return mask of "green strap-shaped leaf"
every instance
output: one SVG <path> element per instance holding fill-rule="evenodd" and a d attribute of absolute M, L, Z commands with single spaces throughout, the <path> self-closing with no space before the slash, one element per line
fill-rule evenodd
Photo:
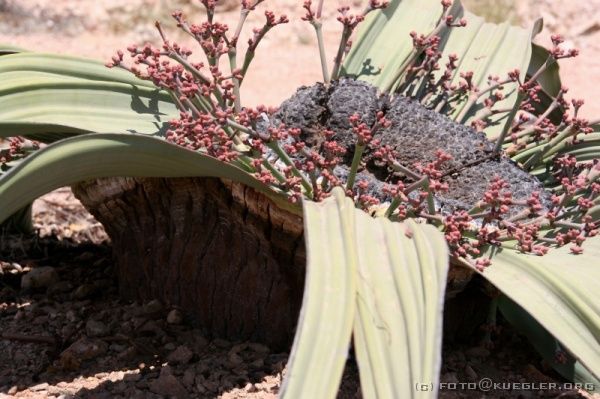
<path fill-rule="evenodd" d="M 395 73 L 412 51 L 412 42 L 408 34 L 413 31 L 425 34 L 434 29 L 436 20 L 441 12 L 441 7 L 438 1 L 420 0 L 393 0 L 385 10 L 371 12 L 361 25 L 351 50 L 343 65 L 343 74 L 347 76 L 353 76 L 371 83 L 382 88 L 392 82 Z"/>
<path fill-rule="evenodd" d="M 556 62 L 546 68 L 539 76 L 537 80 L 542 89 L 539 94 L 540 101 L 533 104 L 541 115 L 550 105 L 553 101 L 553 99 L 559 92 L 562 86 L 560 75 L 560 68 Z M 531 59 L 527 74 L 529 76 L 534 75 L 547 60 L 549 56 L 549 51 L 543 47 L 533 43 Z M 555 123 L 559 123 L 562 115 L 562 107 L 559 106 L 556 110 L 551 113 L 550 117 Z"/>
<path fill-rule="evenodd" d="M 559 341 L 562 347 L 566 349 L 597 378 L 600 376 L 600 290 L 600 237 L 589 238 L 584 245 L 584 253 L 580 255 L 569 254 L 568 246 L 552 250 L 543 257 L 519 253 L 509 249 L 499 250 L 492 258 L 492 266 L 485 270 L 482 275 L 527 312 Z"/>
<path fill-rule="evenodd" d="M 441 362 L 441 351 L 444 296 L 448 266 L 448 250 L 442 234 L 433 227 L 408 221 L 403 226 L 383 219 L 373 220 L 363 213 L 357 216 L 356 239 L 359 259 L 357 304 L 358 312 L 354 328 L 354 341 L 360 372 L 360 380 L 364 396 L 368 398 L 436 398 Z"/>
<path fill-rule="evenodd" d="M 79 128 L 42 122 L 20 122 L 0 121 L 0 137 L 20 136 L 27 137 L 28 139 L 40 141 L 46 143 L 50 143 L 68 137 L 88 133 L 93 133 L 93 131 Z"/>
<path fill-rule="evenodd" d="M 442 313 L 448 263 L 448 253 L 442 234 L 431 226 L 412 222 L 394 223 L 382 218 L 375 219 L 355 208 L 351 199 L 345 197 L 343 190 L 335 189 L 332 197 L 320 203 L 306 201 L 304 205 L 306 238 L 308 258 L 306 290 L 298 330 L 281 396 L 285 398 L 332 398 L 336 396 L 347 354 L 352 331 L 364 398 L 397 398 L 436 397 L 438 376 L 441 360 Z"/>
<path fill-rule="evenodd" d="M 96 61 L 59 55 L 32 53 L 19 53 L 0 57 L 0 137 L 20 135 L 47 142 L 85 132 L 108 133 L 137 133 L 163 135 L 168 127 L 168 121 L 179 115 L 168 94 L 157 89 L 149 82 L 138 79 L 130 73 L 116 68 L 110 69 Z"/>
<path fill-rule="evenodd" d="M 355 76 L 382 88 L 393 82 L 397 70 L 408 57 L 413 48 L 409 33 L 414 31 L 420 34 L 430 34 L 442 12 L 442 7 L 439 0 L 393 0 L 387 9 L 371 13 L 359 31 L 357 38 L 344 64 L 344 75 Z M 463 28 L 442 29 L 440 33 L 441 38 L 442 62 L 446 62 L 449 53 L 459 55 L 459 64 L 454 76 L 454 82 L 459 81 L 461 72 L 474 71 L 473 83 L 483 88 L 489 75 L 505 77 L 510 70 L 519 69 L 523 78 L 527 71 L 531 56 L 531 39 L 539 32 L 540 24 L 535 24 L 531 31 L 506 24 L 485 23 L 484 19 L 466 11 L 456 2 L 451 13 L 457 18 L 464 17 L 467 21 L 467 26 Z M 505 89 L 506 98 L 496 105 L 501 109 L 514 107 L 517 100 L 515 85 L 507 85 Z M 493 123 L 485 130 L 488 135 L 495 135 L 502 131 L 507 115 L 500 115 L 491 119 Z M 450 116 L 457 116 L 462 110 L 463 103 L 454 108 Z M 474 116 L 477 107 L 473 107 L 466 122 Z"/>
<path fill-rule="evenodd" d="M 577 144 L 571 144 L 572 139 L 568 138 L 560 144 L 560 148 L 556 153 L 546 157 L 531 173 L 535 175 L 539 178 L 547 189 L 551 189 L 560 184 L 552 174 L 547 165 L 551 165 L 556 156 L 561 156 L 565 154 L 569 154 L 574 156 L 578 162 L 589 162 L 600 158 L 600 123 L 592 126 L 594 132 L 587 134 L 579 134 L 577 138 Z M 537 149 L 542 148 L 544 145 L 539 145 Z M 536 148 L 528 153 L 533 154 Z M 522 161 L 528 157 L 520 157 Z"/>
<path fill-rule="evenodd" d="M 335 398 L 348 354 L 356 306 L 357 262 L 357 248 L 355 222 L 355 216 L 358 212 L 351 200 L 345 198 L 343 191 L 335 190 L 332 198 L 320 203 L 304 201 L 304 221 L 306 234 L 307 260 L 307 271 L 303 303 L 293 346 L 288 364 L 288 371 L 280 397 L 285 398 Z"/>
<path fill-rule="evenodd" d="M 156 89 L 143 86 L 136 86 L 126 83 L 91 80 L 33 71 L 17 71 L 0 73 L 0 137 L 35 134 L 42 139 L 45 133 L 53 135 L 60 133 L 67 135 L 82 131 L 105 133 L 131 132 L 162 135 L 168 127 L 168 121 L 177 116 L 177 111 L 167 94 Z M 0 57 L 0 66 L 3 59 L 12 56 Z"/>
<path fill-rule="evenodd" d="M 4 44 L 0 44 L 0 56 L 5 55 L 18 53 L 26 51 L 26 50 L 13 46 Z"/>
<path fill-rule="evenodd" d="M 8 72 L 39 72 L 67 77 L 84 79 L 89 80 L 96 80 L 125 83 L 133 85 L 154 88 L 154 86 L 151 82 L 138 79 L 132 74 L 122 69 L 116 68 L 108 68 L 100 61 L 63 55 L 31 52 L 20 52 L 7 55 L 0 58 L 0 74 Z"/>
<path fill-rule="evenodd" d="M 590 126 L 594 129 L 592 133 L 584 134 L 579 134 L 577 138 L 577 144 L 571 144 L 572 139 L 570 138 L 564 141 L 562 147 L 558 152 L 557 155 L 568 154 L 575 156 L 578 162 L 588 162 L 596 159 L 600 159 L 600 123 Z M 552 161 L 553 156 L 549 156 L 545 160 L 547 164 Z"/>
<path fill-rule="evenodd" d="M 105 177 L 188 177 L 192 176 L 219 177 L 243 183 L 264 193 L 276 201 L 278 205 L 296 213 L 301 213 L 298 208 L 239 168 L 203 154 L 190 151 L 154 137 L 132 134 L 87 134 L 57 142 L 42 149 L 31 155 L 0 178 L 0 223 L 29 202 L 54 189 L 90 179 Z"/>

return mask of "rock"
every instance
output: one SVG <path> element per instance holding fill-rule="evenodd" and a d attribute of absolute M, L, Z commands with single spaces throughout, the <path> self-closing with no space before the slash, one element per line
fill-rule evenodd
<path fill-rule="evenodd" d="M 187 364 L 191 360 L 193 356 L 193 352 L 185 345 L 181 345 L 168 355 L 166 360 L 170 363 L 177 364 Z"/>
<path fill-rule="evenodd" d="M 461 351 L 459 351 L 455 353 L 457 362 L 462 363 L 466 362 L 466 358 L 465 354 Z"/>
<path fill-rule="evenodd" d="M 469 381 L 474 382 L 478 380 L 478 376 L 477 374 L 470 365 L 466 365 L 465 369 L 464 370 L 466 376 Z"/>
<path fill-rule="evenodd" d="M 210 392 L 217 392 L 219 388 L 219 383 L 218 383 L 214 381 L 205 381 L 203 384 L 204 388 Z"/>
<path fill-rule="evenodd" d="M 133 393 L 129 396 L 125 396 L 126 398 L 131 399 L 161 399 L 163 398 L 159 395 L 155 395 L 147 391 L 139 389 L 134 389 Z"/>
<path fill-rule="evenodd" d="M 177 378 L 173 375 L 170 366 L 164 366 L 161 370 L 159 377 L 155 380 L 149 383 L 149 388 L 151 392 L 161 395 L 170 397 L 181 398 L 187 398 L 189 395 L 185 388 Z"/>
<path fill-rule="evenodd" d="M 113 351 L 114 352 L 121 352 L 127 349 L 127 345 L 124 344 L 114 343 L 109 346 L 109 350 Z"/>
<path fill-rule="evenodd" d="M 270 352 L 270 349 L 266 346 L 262 344 L 256 343 L 248 343 L 248 346 L 252 351 L 260 353 L 267 354 Z"/>
<path fill-rule="evenodd" d="M 229 341 L 219 338 L 216 339 L 211 342 L 218 348 L 223 349 L 231 346 L 231 344 Z"/>
<path fill-rule="evenodd" d="M 43 382 L 43 383 L 35 385 L 31 387 L 29 387 L 29 390 L 35 392 L 43 391 L 47 390 L 50 385 L 46 382 Z"/>
<path fill-rule="evenodd" d="M 40 325 L 47 324 L 50 317 L 43 315 L 35 318 L 32 322 L 32 324 L 36 325 Z"/>
<path fill-rule="evenodd" d="M 472 357 L 485 358 L 489 356 L 491 352 L 487 349 L 483 347 L 472 347 L 465 351 L 465 353 L 468 357 Z"/>
<path fill-rule="evenodd" d="M 135 372 L 133 373 L 125 374 L 123 380 L 127 382 L 136 382 L 140 380 L 142 376 L 138 373 L 140 372 Z"/>
<path fill-rule="evenodd" d="M 108 289 L 114 285 L 112 281 L 108 279 L 98 279 L 93 281 L 93 285 L 99 289 Z"/>
<path fill-rule="evenodd" d="M 163 346 L 165 350 L 170 352 L 176 349 L 177 347 L 177 345 L 173 342 L 169 342 Z"/>
<path fill-rule="evenodd" d="M 448 372 L 443 374 L 442 374 L 440 378 L 440 381 L 446 383 L 458 383 L 459 381 L 456 373 L 454 372 Z"/>
<path fill-rule="evenodd" d="M 21 280 L 21 287 L 25 289 L 46 288 L 58 282 L 59 278 L 58 274 L 54 268 L 49 266 L 45 266 L 43 267 L 38 267 L 33 269 L 23 276 Z"/>
<path fill-rule="evenodd" d="M 15 314 L 14 316 L 14 320 L 17 321 L 23 320 L 27 318 L 27 314 L 26 312 L 22 310 L 18 310 Z"/>
<path fill-rule="evenodd" d="M 181 324 L 183 320 L 183 316 L 181 312 L 177 309 L 173 309 L 168 313 L 167 318 L 167 323 L 170 324 Z"/>
<path fill-rule="evenodd" d="M 204 386 L 202 382 L 197 382 L 196 385 L 196 391 L 201 394 L 206 392 L 207 390 Z"/>
<path fill-rule="evenodd" d="M 94 399 L 112 399 L 113 397 L 113 396 L 110 392 L 102 390 L 98 392 L 93 395 Z"/>
<path fill-rule="evenodd" d="M 99 321 L 91 319 L 86 323 L 86 332 L 89 337 L 100 337 L 104 336 L 109 335 L 110 331 L 109 327 L 105 324 Z"/>
<path fill-rule="evenodd" d="M 186 369 L 183 375 L 182 380 L 183 383 L 186 387 L 191 388 L 193 387 L 195 378 L 195 374 L 194 369 L 190 368 Z"/>
<path fill-rule="evenodd" d="M 229 362 L 233 365 L 236 366 L 242 364 L 244 360 L 243 359 L 242 357 L 235 353 L 230 353 L 228 357 Z"/>
<path fill-rule="evenodd" d="M 137 317 L 137 316 L 133 318 L 130 321 L 134 329 L 138 329 L 148 322 L 148 319 L 143 317 Z"/>
<path fill-rule="evenodd" d="M 84 337 L 76 341 L 63 352 L 60 354 L 61 358 L 67 354 L 70 354 L 82 360 L 87 360 L 92 359 L 101 355 L 105 354 L 108 349 L 108 344 L 105 342 L 98 339 L 91 339 Z"/>
<path fill-rule="evenodd" d="M 230 354 L 232 353 L 236 353 L 236 354 L 241 352 L 248 348 L 248 344 L 246 343 L 240 343 L 242 344 L 237 344 L 232 347 L 229 352 Z"/>
<path fill-rule="evenodd" d="M 136 355 L 137 353 L 137 349 L 133 346 L 131 346 L 126 349 L 118 353 L 117 358 L 117 359 L 122 360 L 129 360 L 133 359 Z"/>
<path fill-rule="evenodd" d="M 124 381 L 120 381 L 113 385 L 112 390 L 113 393 L 118 393 L 116 394 L 122 393 L 127 389 L 127 385 Z"/>
<path fill-rule="evenodd" d="M 259 384 L 255 384 L 258 389 L 267 392 L 275 392 L 277 391 L 278 383 L 279 383 L 277 379 L 270 376 L 266 378 L 260 383 Z"/>
<path fill-rule="evenodd" d="M 85 299 L 94 295 L 97 291 L 97 287 L 92 284 L 82 284 L 75 290 L 73 294 L 74 298 L 79 299 Z"/>
<path fill-rule="evenodd" d="M 531 364 L 527 364 L 523 369 L 523 374 L 527 379 L 529 381 L 539 382 L 543 382 L 547 383 L 549 382 L 553 382 L 552 378 L 549 377 L 543 373 L 533 365 Z"/>
<path fill-rule="evenodd" d="M 202 335 L 198 332 L 198 333 L 194 332 L 191 339 L 192 343 L 192 348 L 193 348 L 195 352 L 199 352 L 203 349 L 208 345 L 208 340 Z"/>
<path fill-rule="evenodd" d="M 159 324 L 154 320 L 148 320 L 144 322 L 139 325 L 138 330 L 141 333 L 151 333 L 157 336 L 161 336 L 165 335 L 165 333 Z"/>
<path fill-rule="evenodd" d="M 79 318 L 76 311 L 72 309 L 69 309 L 65 314 L 66 320 L 72 323 L 76 322 Z"/>
<path fill-rule="evenodd" d="M 147 389 L 148 387 L 148 380 L 144 379 L 142 379 L 136 382 L 135 383 L 136 388 L 143 389 Z"/>
<path fill-rule="evenodd" d="M 163 306 L 161 302 L 157 300 L 152 300 L 144 305 L 142 309 L 144 315 L 148 315 L 155 314 L 159 313 L 163 311 Z"/>
<path fill-rule="evenodd" d="M 58 281 L 50 286 L 47 291 L 47 293 L 51 295 L 70 292 L 73 288 L 73 284 L 69 281 Z"/>
<path fill-rule="evenodd" d="M 48 390 L 47 388 L 46 393 L 49 395 L 53 395 L 56 397 L 60 397 L 60 396 L 65 394 L 65 389 L 54 385 L 49 385 Z M 69 395 L 69 398 L 71 399 L 74 397 L 71 395 Z M 53 396 L 48 396 L 51 397 Z"/>
<path fill-rule="evenodd" d="M 246 384 L 243 389 L 246 392 L 251 393 L 258 392 L 258 390 L 255 385 L 249 382 L 249 383 Z"/>

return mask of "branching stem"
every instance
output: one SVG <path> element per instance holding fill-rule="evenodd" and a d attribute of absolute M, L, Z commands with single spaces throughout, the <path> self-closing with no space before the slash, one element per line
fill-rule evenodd
<path fill-rule="evenodd" d="M 354 186 L 356 175 L 362 159 L 362 156 L 366 147 L 366 144 L 356 143 L 355 149 L 351 165 L 346 184 L 346 190 L 352 190 Z"/>
<path fill-rule="evenodd" d="M 322 32 L 322 23 L 318 20 L 314 20 L 309 23 L 314 27 L 316 34 L 318 44 L 320 59 L 323 78 L 325 84 L 330 84 L 330 78 L 328 70 L 327 62 L 327 58 L 325 48 L 324 40 Z"/>
<path fill-rule="evenodd" d="M 273 140 L 266 144 L 268 148 L 274 151 L 275 153 L 286 166 L 290 167 L 293 174 L 297 177 L 301 179 L 301 183 L 305 190 L 307 197 L 312 199 L 313 195 L 312 190 L 312 185 L 300 171 L 296 167 L 294 163 L 290 158 L 288 154 L 283 150 L 277 141 Z"/>

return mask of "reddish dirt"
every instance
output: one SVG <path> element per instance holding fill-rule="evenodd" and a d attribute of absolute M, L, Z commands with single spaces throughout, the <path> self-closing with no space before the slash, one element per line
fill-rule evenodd
<path fill-rule="evenodd" d="M 551 34 L 561 34 L 566 40 L 564 44 L 565 48 L 579 48 L 580 56 L 573 59 L 561 60 L 560 65 L 563 84 L 570 88 L 568 93 L 571 98 L 582 98 L 586 101 L 581 113 L 584 117 L 598 121 L 600 117 L 600 69 L 600 0 L 590 0 L 578 3 L 562 0 L 538 0 L 534 1 L 517 1 L 517 13 L 523 21 L 534 21 L 541 16 L 544 20 L 545 30 L 535 39 L 539 44 L 546 45 L 550 42 L 549 38 Z"/>

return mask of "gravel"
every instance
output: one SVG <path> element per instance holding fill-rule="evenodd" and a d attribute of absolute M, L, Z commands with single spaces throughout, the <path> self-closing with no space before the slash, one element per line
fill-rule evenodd
<path fill-rule="evenodd" d="M 5 237 L 0 252 L 0 332 L 12 338 L 0 340 L 0 398 L 161 398 L 165 397 L 202 398 L 276 398 L 286 371 L 288 353 L 274 353 L 264 344 L 253 342 L 232 342 L 221 339 L 210 339 L 181 316 L 179 310 L 157 301 L 142 303 L 128 302 L 119 298 L 109 247 L 84 241 L 74 245 L 69 239 Z M 561 381 L 525 341 L 506 325 L 494 338 L 495 350 L 479 345 L 479 333 L 446 342 L 441 370 L 441 382 L 466 382 L 478 377 L 487 377 L 497 381 Z M 20 281 L 28 273 L 43 267 L 52 267 L 61 279 L 50 287 L 61 286 L 49 295 L 47 289 L 23 290 Z M 361 398 L 356 364 L 350 359 L 343 375 L 339 398 Z M 480 391 L 441 391 L 439 398 L 481 398 Z M 557 397 L 562 394 L 572 397 L 591 398 L 587 394 L 564 390 L 543 393 L 545 397 Z M 83 287 L 97 287 L 94 295 L 82 299 L 73 294 Z M 495 399 L 505 397 L 503 392 L 489 392 L 486 397 Z"/>

